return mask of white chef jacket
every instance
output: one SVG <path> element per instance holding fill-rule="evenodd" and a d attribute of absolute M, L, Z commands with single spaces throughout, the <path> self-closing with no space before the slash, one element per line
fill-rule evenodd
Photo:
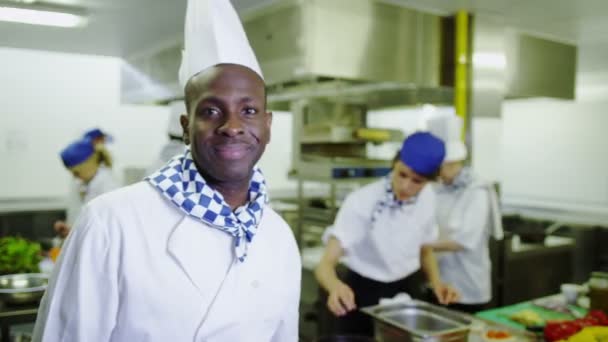
<path fill-rule="evenodd" d="M 71 182 L 67 202 L 67 206 L 66 221 L 71 225 L 73 225 L 77 218 L 82 208 L 82 206 L 103 193 L 109 192 L 119 187 L 119 183 L 114 178 L 111 169 L 101 166 L 100 166 L 94 176 L 88 184 L 83 184 L 82 180 L 76 179 Z"/>
<path fill-rule="evenodd" d="M 437 240 L 438 232 L 435 219 L 435 195 L 432 188 L 428 185 L 423 188 L 415 199 L 406 202 L 400 207 L 385 207 L 372 223 L 372 215 L 377 203 L 386 197 L 385 180 L 381 179 L 365 186 L 353 192 L 346 197 L 338 213 L 333 226 L 326 230 L 325 239 L 332 236 L 339 240 L 345 254 L 343 262 L 348 268 L 365 277 L 382 282 L 391 282 L 405 278 L 421 268 L 420 255 L 422 245 Z"/>
<path fill-rule="evenodd" d="M 440 271 L 443 281 L 450 284 L 458 290 L 461 296 L 460 303 L 465 304 L 483 304 L 491 300 L 491 264 L 488 243 L 491 235 L 496 235 L 497 228 L 502 232 L 502 227 L 494 227 L 494 221 L 493 216 L 500 215 L 492 204 L 492 198 L 495 194 L 491 184 L 479 180 L 474 177 L 471 183 L 457 190 L 447 191 L 444 185 L 437 185 L 437 217 L 441 238 L 455 241 L 465 249 L 454 252 L 446 252 L 438 254 L 438 260 Z"/>
<path fill-rule="evenodd" d="M 250 245 L 245 263 L 238 262 L 234 255 L 234 241 L 232 236 L 184 214 L 145 181 L 99 196 L 86 205 L 63 249 L 40 307 L 32 341 L 164 341 L 203 341 L 207 342 L 260 341 L 297 341 L 301 268 L 298 250 L 290 228 L 269 206 L 265 207 L 258 232 Z"/>

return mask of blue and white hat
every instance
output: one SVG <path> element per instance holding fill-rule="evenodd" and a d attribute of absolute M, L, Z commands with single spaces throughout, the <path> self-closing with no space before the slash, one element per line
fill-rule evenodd
<path fill-rule="evenodd" d="M 89 158 L 95 153 L 95 149 L 93 145 L 90 140 L 86 139 L 80 139 L 70 144 L 60 152 L 61 158 L 66 168 L 70 168 L 78 165 L 85 161 Z"/>
<path fill-rule="evenodd" d="M 427 132 L 417 132 L 407 137 L 403 143 L 400 153 L 400 160 L 415 172 L 423 176 L 430 176 L 439 170 L 446 153 L 444 142 L 432 134 Z"/>
<path fill-rule="evenodd" d="M 112 136 L 98 128 L 93 128 L 87 131 L 86 131 L 84 135 L 83 134 L 83 139 L 87 139 L 91 141 L 93 141 L 96 139 L 100 138 L 104 138 L 108 140 L 108 141 L 112 141 L 113 140 Z"/>

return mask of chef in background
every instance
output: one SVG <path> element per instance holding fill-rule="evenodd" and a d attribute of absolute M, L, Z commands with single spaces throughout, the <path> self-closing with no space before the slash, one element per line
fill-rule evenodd
<path fill-rule="evenodd" d="M 481 179 L 473 173 L 470 167 L 464 164 L 467 157 L 467 149 L 461 138 L 463 122 L 461 118 L 453 115 L 446 115 L 428 119 L 428 129 L 444 141 L 446 148 L 446 156 L 440 170 L 440 181 L 435 188 L 437 196 L 437 219 L 439 227 L 439 239 L 430 245 L 438 254 L 439 266 L 442 279 L 456 288 L 460 294 L 460 298 L 456 303 L 450 304 L 451 308 L 462 311 L 472 313 L 482 310 L 491 299 L 491 264 L 489 252 L 489 240 L 491 236 L 497 239 L 502 239 L 503 235 L 500 212 L 496 193 L 492 184 Z"/>
<path fill-rule="evenodd" d="M 420 269 L 432 287 L 439 303 L 448 304 L 459 298 L 457 292 L 441 278 L 433 250 L 423 245 L 436 240 L 438 236 L 435 218 L 435 194 L 429 183 L 435 179 L 444 157 L 445 149 L 442 141 L 429 133 L 418 132 L 407 137 L 394 163 L 390 174 L 349 194 L 345 199 L 337 215 L 333 226 L 328 228 L 324 236 L 326 243 L 324 254 L 314 274 L 322 287 L 328 292 L 327 307 L 337 317 L 335 333 L 374 336 L 373 319 L 355 309 L 378 304 L 381 298 L 390 298 L 403 291 L 415 298 L 425 298 L 424 279 L 420 277 Z M 349 273 L 341 280 L 336 273 L 336 267 L 341 258 Z"/>
<path fill-rule="evenodd" d="M 83 205 L 96 197 L 119 187 L 118 183 L 113 176 L 111 169 L 111 159 L 108 158 L 109 154 L 102 143 L 93 144 L 91 140 L 84 138 L 76 141 L 70 144 L 61 151 L 60 156 L 63 163 L 67 170 L 72 173 L 76 181 L 71 183 L 72 185 L 68 196 L 67 211 L 67 221 L 59 220 L 55 222 L 54 228 L 61 237 L 65 238 L 68 234 Z"/>
<path fill-rule="evenodd" d="M 185 149 L 185 144 L 183 140 L 183 130 L 180 123 L 180 116 L 187 113 L 185 105 L 183 100 L 178 100 L 170 103 L 169 105 L 170 109 L 170 113 L 167 125 L 167 134 L 169 139 L 160 151 L 157 159 L 148 168 L 145 174 L 148 175 L 156 171 L 162 166 L 163 166 L 173 157 L 179 154 L 183 154 Z"/>
<path fill-rule="evenodd" d="M 93 128 L 87 131 L 86 131 L 82 138 L 91 141 L 94 147 L 96 147 L 99 152 L 104 154 L 104 158 L 105 162 L 108 167 L 112 167 L 113 163 L 113 159 L 110 153 L 107 148 L 107 144 L 112 142 L 113 140 L 112 136 L 98 128 Z"/>

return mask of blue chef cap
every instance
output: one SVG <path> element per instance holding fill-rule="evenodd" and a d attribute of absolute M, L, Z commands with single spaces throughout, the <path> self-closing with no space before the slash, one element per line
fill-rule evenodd
<path fill-rule="evenodd" d="M 417 132 L 407 137 L 403 143 L 400 153 L 400 160 L 415 172 L 423 176 L 429 176 L 435 173 L 440 167 L 445 156 L 445 145 L 441 140 L 430 133 L 424 132 Z"/>
<path fill-rule="evenodd" d="M 85 161 L 95 153 L 95 149 L 90 141 L 86 139 L 82 139 L 74 142 L 69 145 L 61 151 L 60 155 L 63 162 L 66 167 L 69 168 L 73 167 Z"/>
<path fill-rule="evenodd" d="M 110 141 L 113 139 L 110 135 L 98 128 L 94 128 L 89 130 L 84 134 L 83 138 L 88 140 L 93 141 L 98 138 L 104 137 Z"/>

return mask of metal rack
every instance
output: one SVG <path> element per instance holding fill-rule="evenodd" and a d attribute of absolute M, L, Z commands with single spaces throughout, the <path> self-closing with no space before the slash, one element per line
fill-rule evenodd
<path fill-rule="evenodd" d="M 367 126 L 368 112 L 373 109 L 427 103 L 444 104 L 451 103 L 453 93 L 451 88 L 422 88 L 407 84 L 388 82 L 365 83 L 340 80 L 318 80 L 310 82 L 287 85 L 275 85 L 268 90 L 268 107 L 274 110 L 288 110 L 293 116 L 292 157 L 289 177 L 297 181 L 298 222 L 295 226 L 295 234 L 300 247 L 307 247 L 320 243 L 322 233 L 326 227 L 332 224 L 343 197 L 341 191 L 348 192 L 354 188 L 375 180 L 390 172 L 391 160 L 373 158 L 367 154 L 367 144 L 400 143 L 405 137 L 400 129 L 377 129 Z M 326 190 L 323 197 L 310 196 L 309 185 L 315 184 Z"/>
<path fill-rule="evenodd" d="M 295 232 L 296 238 L 300 247 L 313 247 L 319 244 L 323 233 L 326 227 L 334 223 L 335 217 L 340 206 L 342 197 L 339 191 L 347 189 L 351 191 L 353 187 L 363 185 L 373 181 L 377 178 L 370 177 L 364 178 L 353 178 L 329 180 L 311 177 L 299 177 L 297 181 L 298 213 L 298 220 L 295 226 Z M 307 196 L 305 184 L 314 183 L 324 185 L 328 193 L 327 197 L 322 201 L 314 197 Z M 343 191 L 345 193 L 350 191 Z"/>

